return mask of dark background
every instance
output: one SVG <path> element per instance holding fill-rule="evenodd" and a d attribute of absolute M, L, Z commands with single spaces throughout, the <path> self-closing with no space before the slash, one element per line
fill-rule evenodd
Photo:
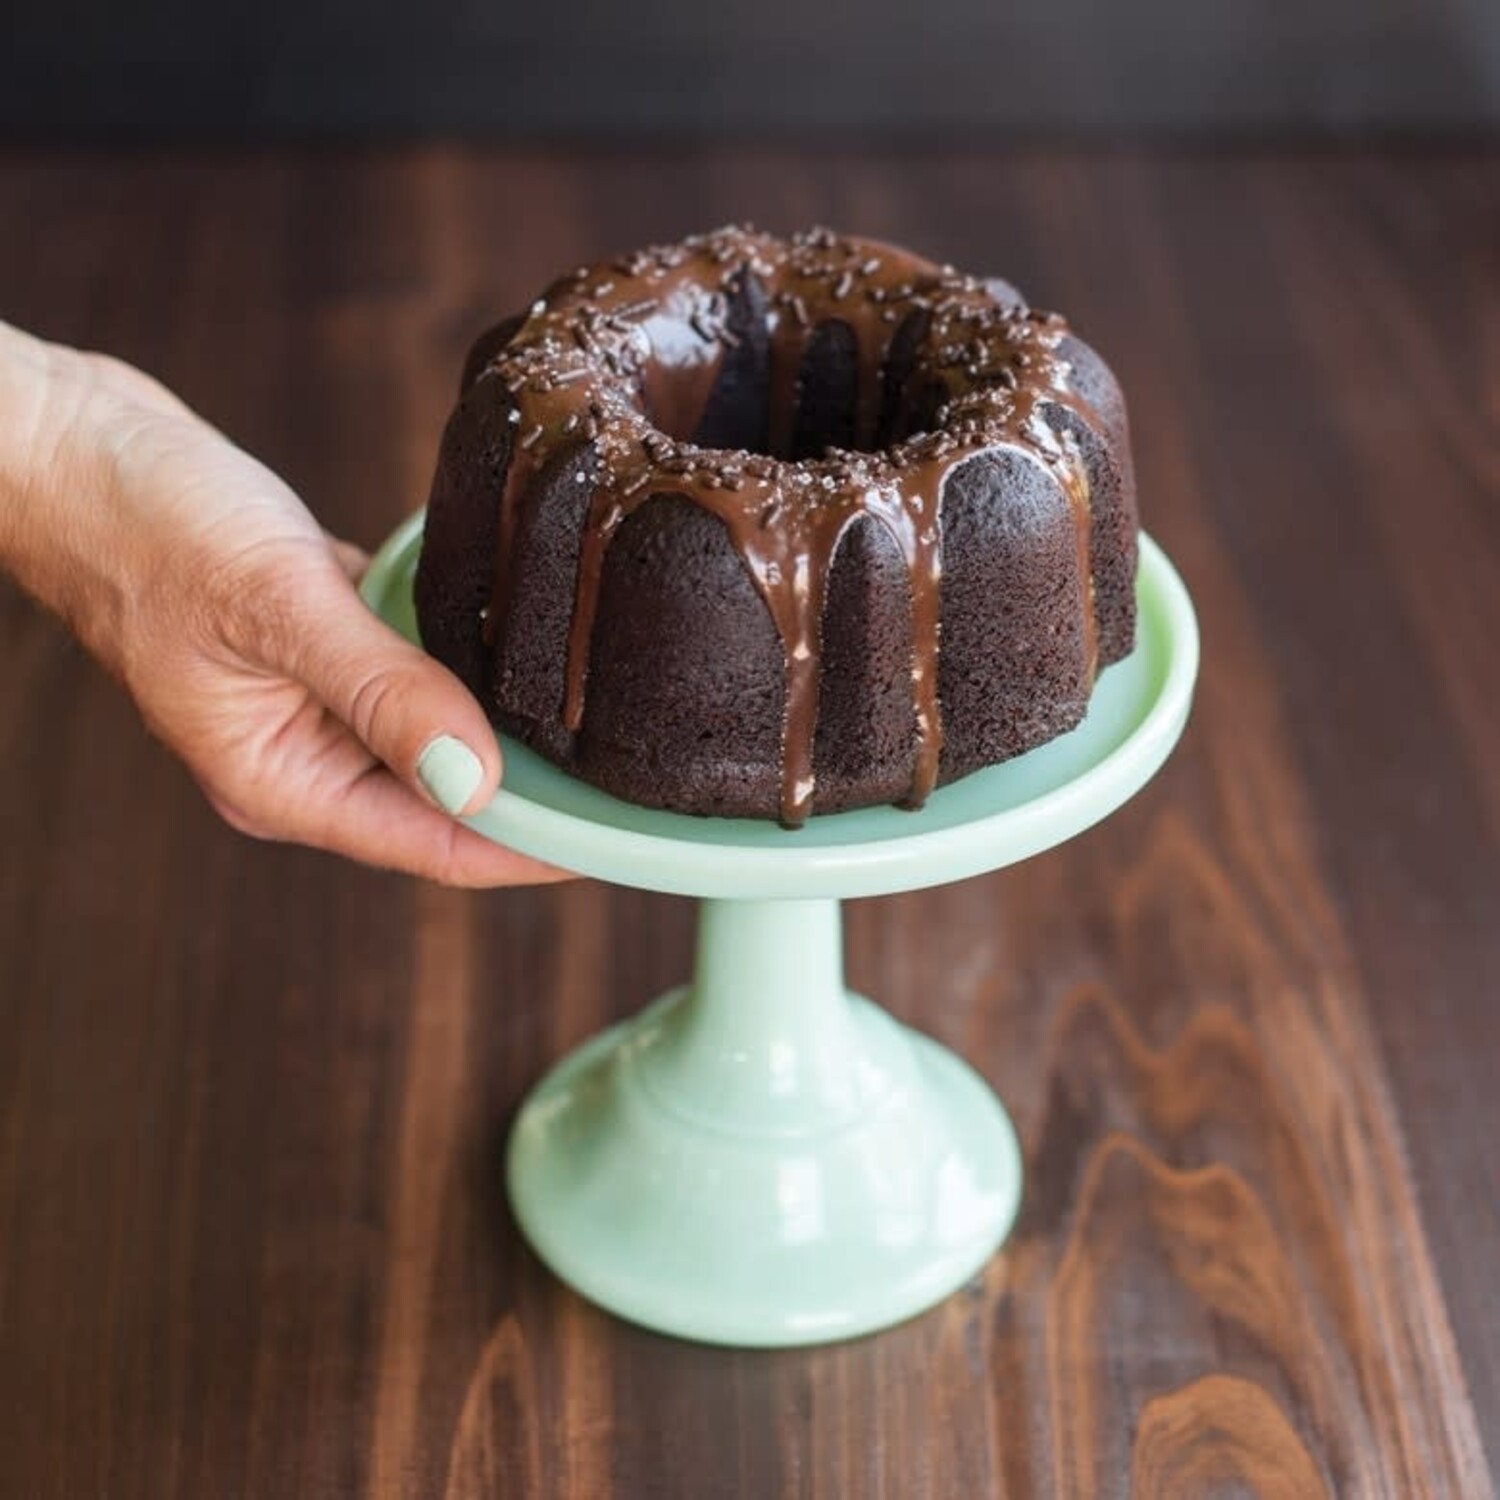
<path fill-rule="evenodd" d="M 1014 6 L 993 0 L 872 0 L 863 5 L 766 0 L 755 6 L 674 0 L 509 4 L 499 0 L 234 0 L 220 6 L 205 0 L 67 0 L 19 5 L 10 0 L 0 39 L 0 126 L 13 140 L 183 137 L 228 139 L 461 133 L 492 138 L 791 132 L 813 127 L 890 136 L 972 129 L 995 135 L 1474 133 L 1500 124 L 1500 0 L 1063 0 Z"/>

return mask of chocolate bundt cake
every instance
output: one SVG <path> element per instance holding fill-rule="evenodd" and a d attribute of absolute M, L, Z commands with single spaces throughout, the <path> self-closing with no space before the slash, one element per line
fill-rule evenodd
<path fill-rule="evenodd" d="M 809 815 L 889 801 L 918 807 L 934 787 L 1037 746 L 1081 722 L 1097 671 L 1132 649 L 1137 526 L 1125 407 L 1109 369 L 1056 315 L 1030 310 L 1008 284 L 977 280 L 886 245 L 816 230 L 784 240 L 733 227 L 572 273 L 475 345 L 442 443 L 415 588 L 422 641 L 471 688 L 498 726 L 580 777 L 632 802 L 704 814 L 774 817 L 795 826 Z"/>

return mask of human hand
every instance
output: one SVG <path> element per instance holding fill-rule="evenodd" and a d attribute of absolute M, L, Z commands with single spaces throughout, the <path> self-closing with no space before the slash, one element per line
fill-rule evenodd
<path fill-rule="evenodd" d="M 561 879 L 564 873 L 502 848 L 454 820 L 491 797 L 502 769 L 496 739 L 477 702 L 450 672 L 382 624 L 359 599 L 354 586 L 368 560 L 358 548 L 327 536 L 289 488 L 148 377 L 118 361 L 40 343 L 0 323 L 0 559 L 122 680 L 153 732 L 186 764 L 216 810 L 233 826 L 256 837 L 292 840 L 456 885 L 487 886 Z"/>

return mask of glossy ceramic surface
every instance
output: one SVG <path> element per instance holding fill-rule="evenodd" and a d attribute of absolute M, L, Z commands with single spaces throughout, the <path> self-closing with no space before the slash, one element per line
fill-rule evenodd
<path fill-rule="evenodd" d="M 939 791 L 919 813 L 885 807 L 815 819 L 800 831 L 740 820 L 702 819 L 632 807 L 581 783 L 507 740 L 505 786 L 469 824 L 480 832 L 540 858 L 625 885 L 704 897 L 693 981 L 565 1057 L 527 1098 L 511 1136 L 506 1173 L 516 1217 L 538 1253 L 574 1288 L 623 1317 L 667 1333 L 731 1345 L 807 1344 L 873 1331 L 931 1306 L 974 1275 L 1010 1231 L 1023 1181 L 1017 1136 L 992 1090 L 960 1059 L 843 988 L 837 898 L 918 888 L 1000 867 L 1067 839 L 1117 808 L 1157 770 L 1183 730 L 1199 658 L 1196 623 L 1186 591 L 1160 549 L 1143 537 L 1137 651 L 1103 675 L 1084 725 L 1059 741 Z M 415 639 L 410 590 L 422 519 L 415 516 L 381 549 L 363 586 L 366 599 L 395 627 Z"/>
<path fill-rule="evenodd" d="M 1022 1164 L 1014 1130 L 991 1089 L 960 1059 L 842 988 L 837 901 L 704 902 L 694 982 L 565 1058 L 529 1097 L 511 1137 L 507 1176 L 517 1218 L 542 1259 L 584 1295 L 634 1322 L 690 1338 L 734 1345 L 802 1344 L 849 1336 L 888 1325 L 935 1303 L 975 1273 L 1006 1236 L 1019 1202 Z"/>
<path fill-rule="evenodd" d="M 636 807 L 590 787 L 504 737 L 505 783 L 490 804 L 467 821 L 479 831 L 515 849 L 595 877 L 642 889 L 732 899 L 875 895 L 920 888 L 999 868 L 1062 842 L 1107 815 L 1142 786 L 1165 760 L 1186 722 L 1198 661 L 1197 623 L 1185 587 L 1160 548 L 1143 535 L 1137 586 L 1139 621 L 1135 652 L 1101 674 L 1085 722 L 1071 733 L 1022 756 L 938 790 L 917 813 L 887 806 L 814 818 L 794 832 L 768 821 L 704 818 Z M 420 513 L 397 530 L 377 555 L 362 588 L 368 602 L 405 636 L 417 639 L 410 585 L 420 547 Z"/>

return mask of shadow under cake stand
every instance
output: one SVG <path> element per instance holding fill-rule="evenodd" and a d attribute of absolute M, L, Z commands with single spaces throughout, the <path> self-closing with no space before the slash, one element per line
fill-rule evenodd
<path fill-rule="evenodd" d="M 1159 770 L 1184 728 L 1198 667 L 1198 634 L 1191 600 L 1164 552 L 1142 536 L 1136 650 L 1100 676 L 1085 723 L 1054 742 L 937 791 L 918 813 L 885 807 L 819 817 L 795 832 L 768 822 L 694 817 L 634 807 L 586 785 L 506 739 L 504 787 L 468 824 L 483 835 L 534 857 L 617 884 L 701 898 L 692 981 L 573 1051 L 532 1090 L 513 1127 L 506 1160 L 510 1200 L 523 1231 L 544 1262 L 582 1294 L 625 1319 L 669 1334 L 734 1346 L 801 1345 L 849 1337 L 898 1322 L 936 1303 L 974 1275 L 1007 1236 L 1019 1205 L 1023 1169 L 1016 1134 L 995 1093 L 962 1059 L 843 987 L 839 899 L 908 891 L 996 870 L 1066 841 L 1115 810 Z M 361 589 L 368 603 L 399 632 L 417 639 L 411 585 L 421 541 L 420 513 L 396 531 L 377 555 Z"/>

